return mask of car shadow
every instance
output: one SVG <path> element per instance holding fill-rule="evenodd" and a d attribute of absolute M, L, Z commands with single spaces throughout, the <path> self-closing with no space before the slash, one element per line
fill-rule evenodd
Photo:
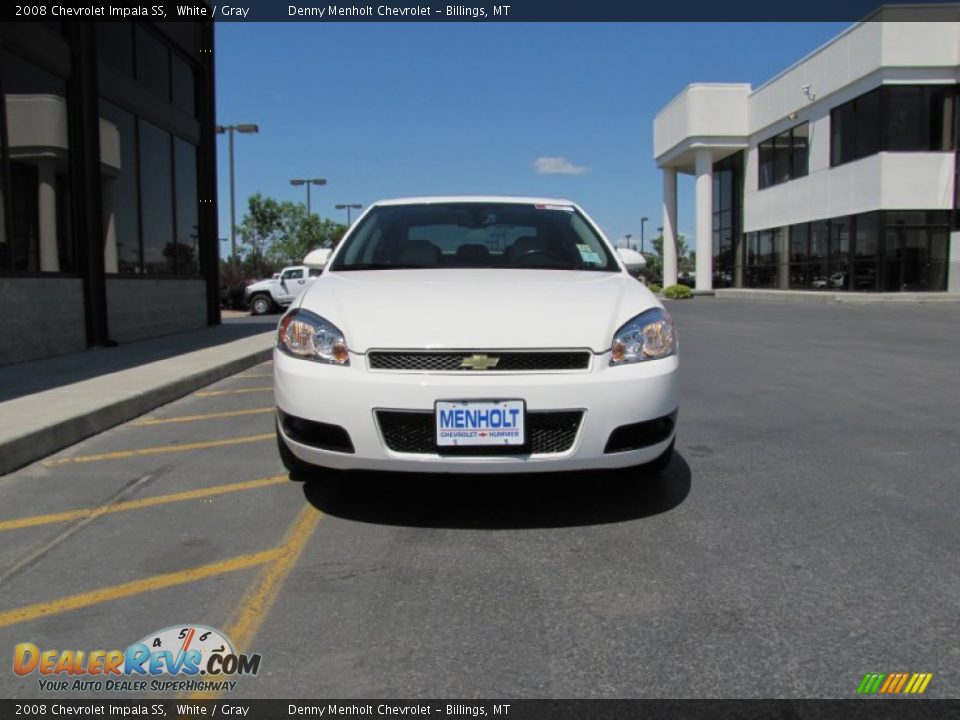
<path fill-rule="evenodd" d="M 312 477 L 292 476 L 294 480 L 304 480 L 304 497 L 316 508 L 327 515 L 360 522 L 413 527 L 459 529 L 525 529 L 572 527 L 623 522 L 665 513 L 680 505 L 690 493 L 691 475 L 689 465 L 678 451 L 660 476 L 646 476 L 638 471 L 590 471 L 548 474 L 490 475 L 422 474 L 359 472 L 323 473 Z"/>

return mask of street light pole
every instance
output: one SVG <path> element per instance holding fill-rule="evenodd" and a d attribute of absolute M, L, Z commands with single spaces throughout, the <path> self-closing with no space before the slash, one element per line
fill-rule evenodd
<path fill-rule="evenodd" d="M 336 204 L 335 207 L 337 209 L 347 209 L 348 228 L 351 223 L 351 209 L 361 209 L 363 205 L 359 204 Z"/>
<path fill-rule="evenodd" d="M 647 217 L 641 217 L 641 255 L 644 251 L 644 226 L 645 222 L 650 218 Z"/>
<path fill-rule="evenodd" d="M 632 234 L 628 233 L 626 234 L 625 235 L 626 242 L 626 246 L 629 250 L 630 246 L 630 239 L 632 238 Z"/>
<path fill-rule="evenodd" d="M 237 258 L 236 243 L 235 198 L 234 146 L 234 131 L 249 134 L 259 133 L 259 125 L 246 123 L 246 124 L 229 125 L 225 126 L 221 125 L 217 125 L 215 129 L 217 134 L 228 134 L 229 140 L 228 150 L 229 160 L 230 190 L 231 247 L 231 259 L 235 262 Z"/>
<path fill-rule="evenodd" d="M 314 178 L 312 179 L 290 179 L 290 185 L 295 186 L 306 185 L 307 195 L 306 209 L 308 218 L 311 214 L 311 185 L 323 186 L 327 184 L 327 180 L 323 178 Z"/>

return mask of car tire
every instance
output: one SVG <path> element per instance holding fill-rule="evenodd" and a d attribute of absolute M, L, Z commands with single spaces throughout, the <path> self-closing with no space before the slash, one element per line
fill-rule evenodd
<path fill-rule="evenodd" d="M 307 480 L 316 473 L 317 469 L 316 467 L 299 459 L 288 447 L 281 436 L 279 427 L 276 428 L 278 450 L 281 461 L 293 480 Z"/>
<path fill-rule="evenodd" d="M 267 314 L 272 310 L 273 306 L 272 298 L 265 294 L 256 294 L 250 300 L 251 315 L 263 315 Z"/>

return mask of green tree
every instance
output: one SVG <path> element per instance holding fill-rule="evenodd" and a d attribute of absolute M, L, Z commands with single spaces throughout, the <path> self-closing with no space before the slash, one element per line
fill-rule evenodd
<path fill-rule="evenodd" d="M 272 242 L 267 254 L 267 258 L 280 265 L 297 264 L 312 250 L 321 247 L 335 247 L 346 232 L 346 226 L 326 218 L 320 218 L 316 215 L 307 216 L 303 205 L 297 205 L 284 215 L 285 231 Z"/>
<path fill-rule="evenodd" d="M 248 211 L 242 220 L 238 229 L 242 244 L 244 269 L 252 275 L 261 275 L 279 266 L 299 263 L 309 251 L 318 247 L 333 247 L 339 242 L 347 228 L 343 225 L 314 215 L 308 216 L 302 204 L 286 201 L 278 201 L 258 193 L 248 199 Z"/>
<path fill-rule="evenodd" d="M 646 253 L 647 267 L 650 273 L 661 276 L 663 272 L 663 237 L 662 233 L 651 240 L 655 253 Z M 685 236 L 679 234 L 676 239 L 678 266 L 678 272 L 693 270 L 694 266 Z"/>

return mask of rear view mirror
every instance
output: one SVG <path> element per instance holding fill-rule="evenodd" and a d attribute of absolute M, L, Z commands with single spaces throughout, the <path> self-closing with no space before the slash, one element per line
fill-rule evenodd
<path fill-rule="evenodd" d="M 303 260 L 303 265 L 313 269 L 322 269 L 325 265 L 329 257 L 332 252 L 332 248 L 318 248 L 308 253 Z"/>
<path fill-rule="evenodd" d="M 629 272 L 633 273 L 642 270 L 646 267 L 646 261 L 644 256 L 637 251 L 629 248 L 617 248 L 617 253 Z"/>

